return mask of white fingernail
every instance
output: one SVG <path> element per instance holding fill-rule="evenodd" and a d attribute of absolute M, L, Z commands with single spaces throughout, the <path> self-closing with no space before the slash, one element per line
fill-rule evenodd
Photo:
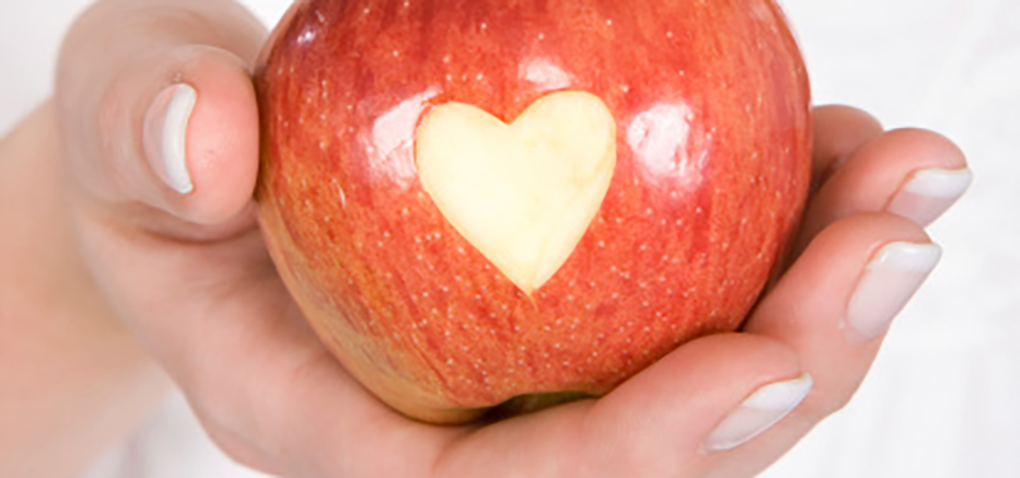
<path fill-rule="evenodd" d="M 171 188 L 182 194 L 187 194 L 194 189 L 188 169 L 186 153 L 186 138 L 188 124 L 197 99 L 197 94 L 194 88 L 185 84 L 178 84 L 164 90 L 156 98 L 147 112 L 144 124 L 143 141 L 147 158 L 156 175 Z"/>
<path fill-rule="evenodd" d="M 887 208 L 889 212 L 908 218 L 923 226 L 931 224 L 960 198 L 972 182 L 972 173 L 968 168 L 956 170 L 930 169 L 916 172 L 894 197 Z"/>
<path fill-rule="evenodd" d="M 933 243 L 923 244 L 899 242 L 885 245 L 866 267 L 848 304 L 847 315 L 848 332 L 853 341 L 868 341 L 882 334 L 889 326 L 894 317 L 900 312 L 938 263 L 941 256 L 941 248 Z"/>
<path fill-rule="evenodd" d="M 757 390 L 719 424 L 706 441 L 704 446 L 707 451 L 725 451 L 744 444 L 770 428 L 780 421 L 796 408 L 808 394 L 813 385 L 813 378 L 806 373 L 799 378 L 767 385 Z"/>

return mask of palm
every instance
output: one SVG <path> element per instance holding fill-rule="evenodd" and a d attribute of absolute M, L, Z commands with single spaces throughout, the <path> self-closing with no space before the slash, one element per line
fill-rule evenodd
<path fill-rule="evenodd" d="M 582 473 L 586 476 L 657 475 L 680 469 L 700 469 L 709 461 L 699 452 L 700 442 L 723 414 L 766 377 L 782 380 L 804 368 L 788 348 L 805 350 L 799 361 L 811 364 L 812 355 L 820 355 L 818 344 L 834 343 L 831 332 L 814 331 L 816 342 L 797 344 L 784 327 L 808 311 L 782 315 L 808 289 L 799 269 L 819 268 L 819 264 L 792 263 L 792 278 L 780 280 L 750 320 L 747 333 L 711 337 L 688 344 L 600 400 L 589 400 L 485 426 L 434 427 L 408 420 L 375 399 L 335 362 L 305 323 L 276 274 L 250 216 L 212 234 L 197 228 L 202 243 L 179 237 L 157 245 L 178 250 L 173 256 L 153 255 L 152 245 L 110 235 L 100 240 L 125 267 L 108 269 L 106 280 L 120 284 L 132 300 L 121 307 L 140 335 L 182 386 L 212 436 L 237 457 L 270 470 L 298 465 L 267 462 L 255 443 L 304 444 L 318 459 L 299 463 L 342 468 L 353 476 L 457 476 L 498 475 L 495 470 L 535 476 Z M 823 188 L 828 204 L 813 202 L 799 244 L 810 244 L 821 229 L 836 219 L 834 209 L 854 208 Z M 863 374 L 868 359 L 847 363 L 817 363 L 812 371 L 824 384 L 828 373 L 850 368 Z M 872 218 L 874 234 L 897 230 L 917 238 L 920 233 L 891 217 Z M 777 433 L 779 443 L 791 444 L 810 427 L 793 420 Z M 849 134 L 874 135 L 873 126 L 863 117 L 848 119 Z M 760 453 L 740 466 L 755 470 L 777 457 L 776 453 Z M 857 385 L 833 378 L 837 386 L 826 393 L 847 393 Z M 841 312 L 822 304 L 819 315 L 839 316 Z M 151 264 L 140 278 L 135 263 L 143 259 Z M 286 469 L 312 475 L 326 474 L 325 469 Z M 710 387 L 706 383 L 746 383 L 745 387 Z M 818 414 L 823 411 L 807 409 L 801 413 Z M 809 255 L 802 261 L 821 261 Z M 166 259 L 152 264 L 153 257 Z"/>

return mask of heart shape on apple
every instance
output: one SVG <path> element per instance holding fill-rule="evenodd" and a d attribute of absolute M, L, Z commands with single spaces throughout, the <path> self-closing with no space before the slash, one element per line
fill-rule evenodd
<path fill-rule="evenodd" d="M 267 246 L 287 288 L 326 347 L 368 390 L 405 415 L 433 423 L 461 423 L 495 409 L 533 410 L 568 399 L 601 396 L 679 346 L 704 335 L 736 331 L 779 266 L 806 200 L 810 170 L 810 92 L 802 59 L 782 13 L 773 0 L 548 1 L 544 0 L 301 0 L 292 7 L 264 49 L 255 78 L 261 113 L 262 153 L 256 199 Z"/>
<path fill-rule="evenodd" d="M 551 278 L 573 251 L 601 205 L 615 167 L 615 123 L 609 110 L 597 96 L 581 92 L 557 92 L 535 102 L 510 125 L 473 106 L 451 103 L 437 107 L 424 118 L 419 129 L 415 154 L 421 183 L 452 226 L 526 294 L 530 294 Z"/>

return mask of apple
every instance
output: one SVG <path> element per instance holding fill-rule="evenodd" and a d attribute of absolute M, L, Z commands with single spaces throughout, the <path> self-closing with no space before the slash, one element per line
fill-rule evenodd
<path fill-rule="evenodd" d="M 776 270 L 804 207 L 810 172 L 810 93 L 804 65 L 782 11 L 772 0 L 309 0 L 296 3 L 273 33 L 255 75 L 262 117 L 261 173 L 256 198 L 268 248 L 286 286 L 325 345 L 364 386 L 405 415 L 432 423 L 462 423 L 501 406 L 526 411 L 569 399 L 601 396 L 685 342 L 709 334 L 737 330 Z"/>

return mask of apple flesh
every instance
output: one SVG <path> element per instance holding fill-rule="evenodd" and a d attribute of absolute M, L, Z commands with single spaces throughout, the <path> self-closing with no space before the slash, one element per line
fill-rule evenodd
<path fill-rule="evenodd" d="M 708 334 L 736 330 L 775 271 L 803 209 L 810 172 L 810 93 L 802 59 L 779 7 L 771 0 L 710 1 L 488 0 L 308 0 L 294 5 L 265 48 L 255 78 L 262 115 L 262 160 L 257 202 L 269 249 L 287 287 L 326 346 L 369 390 L 407 416 L 435 423 L 464 423 L 503 403 L 530 410 L 570 398 L 602 395 L 683 343 Z"/>
<path fill-rule="evenodd" d="M 415 154 L 421 184 L 453 227 L 528 296 L 548 281 L 569 257 L 599 209 L 615 169 L 615 123 L 609 110 L 599 98 L 589 93 L 558 92 L 537 100 L 510 125 L 476 107 L 455 103 L 444 104 L 431 110 L 419 126 Z"/>

